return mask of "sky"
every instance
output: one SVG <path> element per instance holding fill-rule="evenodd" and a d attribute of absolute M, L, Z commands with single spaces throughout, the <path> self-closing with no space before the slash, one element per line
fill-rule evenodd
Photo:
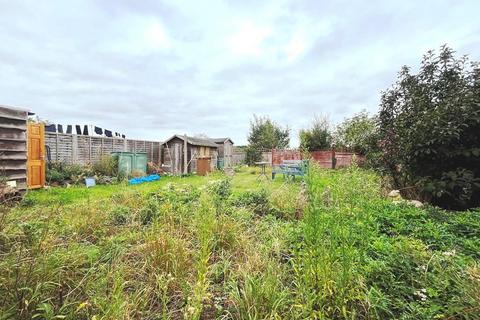
<path fill-rule="evenodd" d="M 43 119 L 62 124 L 90 124 L 124 133 L 130 138 L 163 141 L 174 134 L 207 135 L 211 137 L 231 137 L 236 145 L 246 144 L 250 121 L 254 114 L 269 117 L 281 125 L 291 128 L 291 146 L 298 146 L 298 130 L 309 126 L 314 116 L 327 116 L 333 125 L 364 109 L 372 113 L 377 113 L 381 92 L 392 85 L 401 66 L 407 65 L 416 70 L 425 51 L 447 44 L 461 55 L 468 54 L 472 60 L 480 60 L 480 1 L 321 1 L 285 0 L 202 1 L 98 0 L 38 1 L 0 0 L 0 104 L 27 108 Z"/>

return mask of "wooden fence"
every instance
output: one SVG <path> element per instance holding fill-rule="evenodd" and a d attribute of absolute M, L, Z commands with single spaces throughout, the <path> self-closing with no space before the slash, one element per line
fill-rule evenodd
<path fill-rule="evenodd" d="M 161 154 L 161 142 L 138 140 L 124 139 L 112 137 L 103 137 L 76 135 L 72 134 L 52 133 L 47 132 L 45 135 L 45 142 L 48 160 L 53 161 L 64 162 L 70 164 L 86 164 L 95 162 L 100 160 L 103 155 L 108 155 L 113 152 L 146 152 L 148 161 L 156 164 L 160 164 Z"/>
<path fill-rule="evenodd" d="M 364 156 L 355 153 L 330 150 L 313 151 L 309 153 L 305 154 L 296 149 L 292 149 L 290 150 L 272 150 L 272 154 L 271 161 L 272 165 L 277 165 L 281 164 L 285 160 L 301 160 L 306 157 L 312 159 L 319 164 L 322 168 L 337 168 L 349 166 L 353 163 L 354 159 L 360 164 L 364 162 L 365 158 Z"/>

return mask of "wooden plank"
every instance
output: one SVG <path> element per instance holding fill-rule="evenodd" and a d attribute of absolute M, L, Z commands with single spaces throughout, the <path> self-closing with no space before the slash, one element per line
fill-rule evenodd
<path fill-rule="evenodd" d="M 18 173 L 8 174 L 8 172 L 6 172 L 7 179 L 10 180 L 27 179 L 27 177 L 26 173 Z"/>
<path fill-rule="evenodd" d="M 0 159 L 3 160 L 26 160 L 27 158 L 26 153 L 24 152 L 6 152 L 8 153 L 3 153 L 0 155 Z"/>
<path fill-rule="evenodd" d="M 13 142 L 5 141 L 0 140 L 0 151 L 20 151 L 25 152 L 26 150 L 26 144 L 22 143 L 17 143 Z"/>
<path fill-rule="evenodd" d="M 20 110 L 16 108 L 13 108 L 5 106 L 0 106 L 0 117 L 5 118 L 19 120 L 26 120 L 28 117 L 28 111 L 24 110 Z"/>
<path fill-rule="evenodd" d="M 14 130 L 25 131 L 26 129 L 26 124 L 20 125 L 22 124 L 5 123 L 0 123 L 0 128 L 5 129 L 10 129 Z"/>
<path fill-rule="evenodd" d="M 9 163 L 5 164 L 0 162 L 0 172 L 4 170 L 25 170 L 25 163 L 24 161 L 20 161 L 20 162 L 16 164 L 12 163 Z"/>

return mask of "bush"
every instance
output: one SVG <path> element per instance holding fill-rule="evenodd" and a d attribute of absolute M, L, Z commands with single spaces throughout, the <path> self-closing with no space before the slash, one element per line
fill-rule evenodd
<path fill-rule="evenodd" d="M 269 200 L 267 191 L 264 188 L 259 191 L 246 191 L 238 195 L 233 201 L 234 205 L 240 207 L 247 207 L 253 210 L 255 214 L 262 215 L 268 214 L 270 210 Z"/>
<path fill-rule="evenodd" d="M 331 147 L 332 140 L 332 136 L 329 123 L 327 117 L 315 117 L 312 123 L 311 128 L 307 129 L 302 129 L 299 134 L 300 140 L 300 147 L 302 150 L 309 151 L 323 150 Z"/>
<path fill-rule="evenodd" d="M 219 197 L 221 199 L 225 199 L 229 197 L 231 193 L 231 182 L 229 178 L 225 178 L 220 180 L 211 181 L 207 187 L 208 191 Z"/>
<path fill-rule="evenodd" d="M 444 46 L 437 57 L 431 50 L 424 58 L 419 73 L 415 75 L 411 74 L 409 68 L 405 67 L 401 70 L 397 83 L 390 89 L 383 93 L 379 117 L 381 146 L 383 151 L 381 162 L 384 170 L 391 175 L 397 188 L 406 188 L 417 190 L 419 197 L 445 208 L 465 209 L 480 206 L 480 149 L 478 134 L 480 127 L 480 68 L 473 62 L 469 68 L 467 58 L 456 59 L 452 50 Z"/>
<path fill-rule="evenodd" d="M 347 150 L 366 156 L 366 165 L 369 167 L 378 167 L 379 155 L 378 138 L 379 140 L 378 127 L 378 119 L 375 117 L 370 117 L 367 111 L 364 110 L 350 118 L 345 119 L 344 121 L 337 126 L 334 136 L 335 144 L 335 148 Z"/>
<path fill-rule="evenodd" d="M 46 173 L 46 179 L 49 184 L 58 183 L 69 183 L 78 184 L 83 183 L 85 177 L 92 176 L 93 172 L 92 168 L 88 166 L 83 166 L 75 164 L 71 165 L 63 162 L 52 162 L 48 167 Z"/>
<path fill-rule="evenodd" d="M 160 212 L 159 204 L 157 203 L 159 202 L 152 198 L 147 201 L 147 202 L 145 206 L 140 210 L 139 215 L 140 222 L 144 225 L 146 225 L 151 224 L 156 217 L 159 216 Z"/>
<path fill-rule="evenodd" d="M 93 172 L 97 175 L 105 176 L 109 176 L 113 177 L 118 175 L 118 169 L 117 171 L 118 165 L 116 159 L 109 155 L 105 155 L 101 157 L 101 159 L 93 164 Z"/>
<path fill-rule="evenodd" d="M 126 206 L 121 205 L 117 205 L 119 206 L 114 207 L 110 214 L 111 220 L 113 224 L 118 225 L 122 225 L 126 224 L 129 220 L 130 214 L 130 208 Z"/>

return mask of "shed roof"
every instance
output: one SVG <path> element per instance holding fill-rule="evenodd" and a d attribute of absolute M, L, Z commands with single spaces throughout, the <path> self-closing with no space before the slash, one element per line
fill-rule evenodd
<path fill-rule="evenodd" d="M 14 106 L 0 105 L 0 109 L 3 109 L 3 112 L 8 112 L 10 109 L 10 111 L 19 112 L 24 112 L 28 114 L 26 115 L 32 115 L 36 114 L 34 113 L 29 110 L 25 108 L 19 107 Z"/>
<path fill-rule="evenodd" d="M 225 143 L 228 139 L 233 145 L 233 140 L 231 138 L 227 137 L 225 138 L 213 138 L 209 139 L 216 143 Z"/>
<path fill-rule="evenodd" d="M 207 146 L 209 147 L 218 148 L 218 145 L 211 140 L 212 139 L 207 139 L 187 136 L 187 143 L 192 145 L 199 146 Z M 164 143 L 168 143 L 170 141 L 175 138 L 177 138 L 183 141 L 185 136 L 181 135 L 175 135 L 165 141 Z"/>

